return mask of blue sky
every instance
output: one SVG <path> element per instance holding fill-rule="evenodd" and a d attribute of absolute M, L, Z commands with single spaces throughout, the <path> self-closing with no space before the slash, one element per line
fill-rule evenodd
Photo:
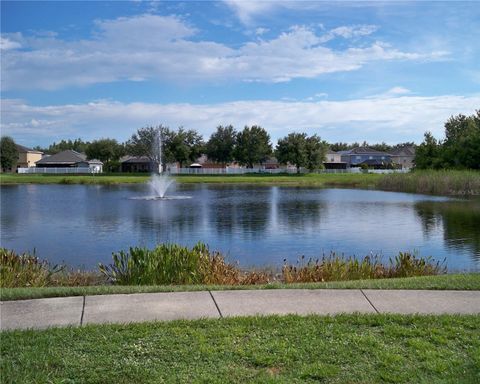
<path fill-rule="evenodd" d="M 88 141 L 110 136 L 124 142 L 139 127 L 160 124 L 197 129 L 207 139 L 218 124 L 232 124 L 239 130 L 245 125 L 258 124 L 269 130 L 273 142 L 292 131 L 314 133 L 329 141 L 421 142 L 425 131 L 430 130 L 438 137 L 442 137 L 444 121 L 454 113 L 472 114 L 480 105 L 480 9 L 478 2 L 310 2 L 289 1 L 149 2 L 137 1 L 41 2 L 1 1 L 1 132 L 28 146 L 46 145 L 54 141 L 79 137 Z"/>

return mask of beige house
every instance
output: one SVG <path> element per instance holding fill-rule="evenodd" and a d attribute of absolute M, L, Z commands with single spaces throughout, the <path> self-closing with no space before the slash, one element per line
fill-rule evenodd
<path fill-rule="evenodd" d="M 42 159 L 43 152 L 37 151 L 17 144 L 16 145 L 18 152 L 18 157 L 17 168 L 26 168 L 35 167 L 36 162 Z"/>
<path fill-rule="evenodd" d="M 323 163 L 326 169 L 345 169 L 348 167 L 347 166 L 346 162 L 342 161 L 341 156 L 341 154 L 331 150 L 330 150 L 326 153 L 325 160 Z"/>
<path fill-rule="evenodd" d="M 403 169 L 409 169 L 414 167 L 415 151 L 415 147 L 411 146 L 405 146 L 394 149 L 390 152 L 392 156 L 392 161 Z"/>

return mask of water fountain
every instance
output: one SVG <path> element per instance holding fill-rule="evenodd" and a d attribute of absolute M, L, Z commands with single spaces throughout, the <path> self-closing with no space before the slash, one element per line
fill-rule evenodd
<path fill-rule="evenodd" d="M 172 185 L 173 181 L 168 175 L 160 174 L 158 175 L 154 174 L 153 176 L 152 174 L 149 184 L 153 192 L 156 199 L 164 199 L 166 198 L 165 194 L 168 188 Z"/>

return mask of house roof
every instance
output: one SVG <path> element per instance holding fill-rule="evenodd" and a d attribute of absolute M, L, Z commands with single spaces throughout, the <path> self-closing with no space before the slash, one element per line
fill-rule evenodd
<path fill-rule="evenodd" d="M 24 146 L 17 144 L 16 145 L 18 152 L 23 153 L 32 153 L 43 154 L 43 152 L 28 148 Z"/>
<path fill-rule="evenodd" d="M 146 156 L 138 156 L 140 157 L 132 156 L 126 156 L 121 159 L 121 163 L 151 163 L 151 159 Z"/>
<path fill-rule="evenodd" d="M 384 152 L 375 150 L 375 149 L 368 147 L 357 147 L 347 151 L 344 151 L 338 152 L 344 155 L 363 154 L 382 155 L 391 155 L 388 153 Z"/>
<path fill-rule="evenodd" d="M 405 147 L 400 147 L 396 148 L 389 152 L 393 155 L 398 156 L 415 156 L 415 147 L 411 146 L 403 146 Z"/>
<path fill-rule="evenodd" d="M 72 164 L 85 161 L 86 159 L 86 155 L 77 152 L 73 150 L 66 150 L 56 154 L 46 157 L 36 162 L 36 164 Z"/>

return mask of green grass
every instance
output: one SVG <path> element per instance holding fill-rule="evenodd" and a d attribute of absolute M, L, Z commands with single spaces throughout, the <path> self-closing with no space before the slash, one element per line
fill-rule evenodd
<path fill-rule="evenodd" d="M 302 174 L 280 174 L 276 175 L 266 174 L 222 175 L 179 175 L 174 177 L 177 182 L 186 183 L 245 184 L 268 185 L 287 185 L 291 186 L 332 187 L 374 188 L 382 190 L 442 195 L 480 195 L 480 171 L 466 171 L 444 170 L 440 171 L 426 170 L 402 174 Z M 94 175 L 66 175 L 0 174 L 0 185 L 15 184 L 112 184 L 137 183 L 143 183 L 149 180 L 149 174 L 106 174 Z"/>
<path fill-rule="evenodd" d="M 386 279 L 344 281 L 321 283 L 296 283 L 288 284 L 274 283 L 262 285 L 185 285 L 130 286 L 107 285 L 74 287 L 8 288 L 2 288 L 0 291 L 1 301 L 55 297 L 135 293 L 169 292 L 192 291 L 217 290 L 280 289 L 286 288 L 293 289 L 418 289 L 423 290 L 427 289 L 438 290 L 480 290 L 480 273 L 469 273 L 465 274 L 450 274 L 444 275 Z"/>
<path fill-rule="evenodd" d="M 478 383 L 480 379 L 480 317 L 469 315 L 416 316 L 388 315 L 341 315 L 333 317 L 303 316 L 279 316 L 148 323 L 124 325 L 94 325 L 78 328 L 60 328 L 41 331 L 11 331 L 2 333 L 1 352 L 2 383 L 270 383 Z"/>

